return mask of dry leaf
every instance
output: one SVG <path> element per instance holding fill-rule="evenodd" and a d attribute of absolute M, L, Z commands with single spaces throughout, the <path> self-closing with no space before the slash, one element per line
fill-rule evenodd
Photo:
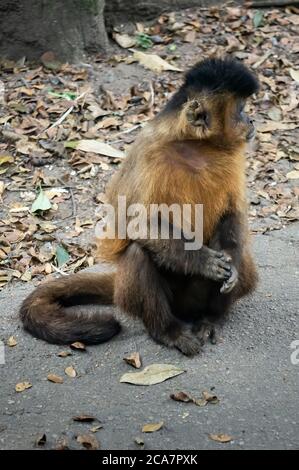
<path fill-rule="evenodd" d="M 120 382 L 124 382 L 133 384 L 138 385 L 153 385 L 159 383 L 176 376 L 181 374 L 185 372 L 185 371 L 177 367 L 170 364 L 153 364 L 143 369 L 143 371 L 132 373 L 126 373 L 121 377 Z"/>
<path fill-rule="evenodd" d="M 99 430 L 103 428 L 103 426 L 101 425 L 96 425 L 98 426 L 91 427 L 90 430 L 91 432 L 95 433 Z"/>
<path fill-rule="evenodd" d="M 55 450 L 69 450 L 69 447 L 67 438 L 64 435 L 63 437 L 59 439 L 56 445 Z"/>
<path fill-rule="evenodd" d="M 86 351 L 86 345 L 81 342 L 75 342 L 73 343 L 69 346 L 73 349 L 84 351 Z"/>
<path fill-rule="evenodd" d="M 137 445 L 142 446 L 144 446 L 144 442 L 143 439 L 142 439 L 138 437 L 134 439 L 134 441 Z"/>
<path fill-rule="evenodd" d="M 145 424 L 142 428 L 142 432 L 144 433 L 148 433 L 155 432 L 159 430 L 163 427 L 164 423 L 162 420 L 161 422 L 157 423 Z"/>
<path fill-rule="evenodd" d="M 90 434 L 84 434 L 86 435 L 81 435 L 77 436 L 77 442 L 81 444 L 84 447 L 89 450 L 95 450 L 99 449 L 99 443 L 96 438 L 96 437 Z"/>
<path fill-rule="evenodd" d="M 73 366 L 68 366 L 70 367 L 66 367 L 65 370 L 66 375 L 67 375 L 72 378 L 76 377 L 77 374 L 75 368 L 74 370 Z"/>
<path fill-rule="evenodd" d="M 202 394 L 204 400 L 206 400 L 206 402 L 213 404 L 218 404 L 220 400 L 218 398 L 215 394 L 213 394 L 208 391 L 203 391 Z"/>
<path fill-rule="evenodd" d="M 14 336 L 10 336 L 7 341 L 7 345 L 10 347 L 13 347 L 17 345 L 17 342 Z"/>
<path fill-rule="evenodd" d="M 64 357 L 71 356 L 72 354 L 71 352 L 67 351 L 62 351 L 58 353 L 59 358 L 60 357 Z"/>
<path fill-rule="evenodd" d="M 30 382 L 26 381 L 24 382 L 18 383 L 15 387 L 16 392 L 23 392 L 23 391 L 32 387 L 32 384 Z"/>
<path fill-rule="evenodd" d="M 113 37 L 116 42 L 123 48 L 130 48 L 134 46 L 136 42 L 136 40 L 135 38 L 130 36 L 127 34 L 125 34 L 113 33 Z"/>
<path fill-rule="evenodd" d="M 191 396 L 184 392 L 180 391 L 170 395 L 170 398 L 176 401 L 178 401 L 186 403 L 194 402 L 194 400 Z"/>
<path fill-rule="evenodd" d="M 209 438 L 214 441 L 216 441 L 222 443 L 227 443 L 231 441 L 232 441 L 233 438 L 230 436 L 226 434 L 209 434 Z"/>
<path fill-rule="evenodd" d="M 286 176 L 289 179 L 298 179 L 299 177 L 299 170 L 294 170 L 289 172 L 288 172 Z"/>
<path fill-rule="evenodd" d="M 293 79 L 294 80 L 297 82 L 299 82 L 299 70 L 290 69 L 290 71 L 289 71 L 291 76 Z"/>
<path fill-rule="evenodd" d="M 182 72 L 182 69 L 176 68 L 178 67 L 173 66 L 157 55 L 153 54 L 146 54 L 140 51 L 135 51 L 133 57 L 135 59 L 142 65 L 146 68 L 147 68 L 155 72 L 169 71 L 173 71 Z"/>
<path fill-rule="evenodd" d="M 265 132 L 269 132 L 279 130 L 291 130 L 295 129 L 299 127 L 299 123 L 287 123 L 281 122 L 269 121 L 269 122 L 262 124 L 257 124 L 257 128 L 258 132 L 264 133 Z"/>
<path fill-rule="evenodd" d="M 130 355 L 123 358 L 124 361 L 136 368 L 138 369 L 142 366 L 140 354 L 137 352 L 135 352 L 131 354 Z"/>
<path fill-rule="evenodd" d="M 46 434 L 43 434 L 39 435 L 36 439 L 35 444 L 38 446 L 44 446 L 46 443 L 47 439 Z"/>
<path fill-rule="evenodd" d="M 100 141 L 92 139 L 83 139 L 83 140 L 71 142 L 67 142 L 64 146 L 68 147 L 87 152 L 92 152 L 98 154 L 104 155 L 109 157 L 121 159 L 125 157 L 125 153 L 112 147 L 112 146 Z"/>
<path fill-rule="evenodd" d="M 82 422 L 92 422 L 96 420 L 97 418 L 94 417 L 90 415 L 79 415 L 74 417 L 73 416 L 73 421 Z"/>
<path fill-rule="evenodd" d="M 48 374 L 47 376 L 47 380 L 54 383 L 62 384 L 64 382 L 63 378 L 60 377 L 60 376 L 53 374 Z"/>

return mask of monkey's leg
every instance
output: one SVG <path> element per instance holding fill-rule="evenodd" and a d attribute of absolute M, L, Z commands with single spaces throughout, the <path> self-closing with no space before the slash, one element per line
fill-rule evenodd
<path fill-rule="evenodd" d="M 215 337 L 217 321 L 227 313 L 232 303 L 237 299 L 247 294 L 254 289 L 257 281 L 257 275 L 254 263 L 250 254 L 246 246 L 247 242 L 245 228 L 241 216 L 237 213 L 231 213 L 223 217 L 218 226 L 214 237 L 211 241 L 210 246 L 214 249 L 219 249 L 229 254 L 232 260 L 232 269 L 230 278 L 220 286 L 219 283 L 213 283 L 210 299 L 206 314 L 206 318 L 202 323 L 195 326 L 199 336 L 203 339 L 206 335 L 210 327 L 210 339 Z"/>
<path fill-rule="evenodd" d="M 157 341 L 168 346 L 175 347 L 183 353 L 187 355 L 194 355 L 200 351 L 200 343 L 196 337 L 191 331 L 172 315 L 170 306 L 171 294 L 167 281 L 159 273 L 154 263 L 146 251 L 140 247 L 137 243 L 133 242 L 119 259 L 115 285 L 114 301 L 123 311 L 132 316 L 141 318 L 150 335 Z"/>

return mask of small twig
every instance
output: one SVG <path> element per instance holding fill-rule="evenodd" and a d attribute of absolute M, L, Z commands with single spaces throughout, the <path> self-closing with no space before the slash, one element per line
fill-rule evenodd
<path fill-rule="evenodd" d="M 87 91 L 84 92 L 74 100 L 74 104 L 68 108 L 66 112 L 61 115 L 60 118 L 48 127 L 41 131 L 37 136 L 38 137 L 45 132 L 60 125 L 73 110 L 75 106 L 75 102 L 76 103 L 83 97 L 87 94 Z"/>
<path fill-rule="evenodd" d="M 261 65 L 271 56 L 273 52 L 271 51 L 268 52 L 258 61 L 251 67 L 254 69 L 256 69 Z"/>
<path fill-rule="evenodd" d="M 114 137 L 117 137 L 123 134 L 127 134 L 134 131 L 135 130 L 142 126 L 142 124 L 138 124 L 130 128 L 123 131 L 119 132 L 114 135 Z M 109 142 L 110 145 L 113 142 Z"/>
<path fill-rule="evenodd" d="M 150 95 L 150 99 L 139 111 L 140 113 L 148 111 L 153 107 L 155 98 L 154 93 L 154 89 L 152 81 L 149 81 Z"/>
<path fill-rule="evenodd" d="M 76 202 L 74 196 L 73 190 L 70 187 L 69 191 L 71 196 L 72 206 L 72 217 L 75 217 L 77 214 L 77 209 Z"/>
<path fill-rule="evenodd" d="M 56 272 L 64 276 L 68 276 L 70 274 L 66 273 L 57 267 L 52 263 L 51 262 L 51 266 L 54 270 Z"/>

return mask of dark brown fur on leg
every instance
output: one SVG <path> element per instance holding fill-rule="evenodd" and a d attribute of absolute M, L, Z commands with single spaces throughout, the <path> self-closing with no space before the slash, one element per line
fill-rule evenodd
<path fill-rule="evenodd" d="M 158 271 L 150 257 L 137 243 L 133 243 L 127 249 L 119 261 L 115 284 L 115 292 L 114 301 L 122 310 L 132 316 L 139 317 L 143 322 L 149 333 L 156 341 L 169 346 L 175 347 L 187 355 L 193 355 L 200 351 L 200 343 L 188 328 L 172 315 L 170 305 L 172 294 L 167 281 Z"/>
<path fill-rule="evenodd" d="M 120 324 L 110 315 L 100 313 L 99 309 L 85 310 L 74 306 L 76 305 L 97 304 L 113 304 L 114 276 L 110 274 L 101 274 L 83 273 L 73 275 L 48 282 L 40 286 L 26 298 L 21 307 L 20 313 L 25 329 L 35 336 L 51 343 L 66 344 L 76 341 L 82 341 L 87 344 L 97 344 L 108 340 L 120 331 Z"/>

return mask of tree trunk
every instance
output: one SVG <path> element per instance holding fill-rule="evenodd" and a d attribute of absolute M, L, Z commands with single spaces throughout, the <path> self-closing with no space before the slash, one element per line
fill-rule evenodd
<path fill-rule="evenodd" d="M 24 56 L 29 59 L 39 58 L 44 52 L 51 51 L 61 60 L 75 61 L 85 53 L 98 52 L 107 48 L 108 41 L 104 23 L 103 13 L 105 0 L 4 0 L 0 0 L 0 56 L 6 56 L 11 58 L 18 59 Z"/>
<path fill-rule="evenodd" d="M 225 0 L 107 0 L 105 10 L 105 18 L 109 28 L 114 25 L 128 21 L 149 20 L 157 16 L 166 11 L 177 11 L 185 8 L 194 7 L 203 7 L 212 6 L 216 4 L 223 4 Z"/>

